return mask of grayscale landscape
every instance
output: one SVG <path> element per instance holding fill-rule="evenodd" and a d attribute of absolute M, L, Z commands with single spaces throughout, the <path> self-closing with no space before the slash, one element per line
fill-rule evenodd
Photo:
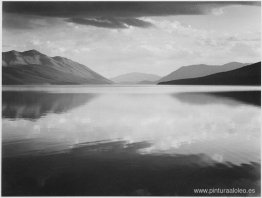
<path fill-rule="evenodd" d="M 139 2 L 135 1 L 101 2 L 95 1 L 67 2 L 34 1 L 26 2 L 4 1 L 2 5 L 2 172 L 1 192 L 3 196 L 211 196 L 261 197 L 261 144 L 260 139 L 261 97 L 261 1 L 199 1 Z"/>

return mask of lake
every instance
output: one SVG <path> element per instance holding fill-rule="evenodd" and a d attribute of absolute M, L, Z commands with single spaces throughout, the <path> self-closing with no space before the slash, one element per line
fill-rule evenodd
<path fill-rule="evenodd" d="M 2 195 L 9 196 L 54 196 L 58 195 L 83 196 L 201 196 L 207 195 L 218 196 L 260 196 L 260 116 L 261 110 L 260 87 L 200 86 L 45 86 L 39 87 L 31 86 L 3 87 L 2 96 Z M 243 189 L 243 193 L 212 193 L 213 189 Z M 208 193 L 197 193 L 195 189 L 208 189 Z"/>

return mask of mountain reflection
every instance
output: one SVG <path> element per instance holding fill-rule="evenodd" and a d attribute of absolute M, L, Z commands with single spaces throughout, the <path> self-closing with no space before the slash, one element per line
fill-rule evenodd
<path fill-rule="evenodd" d="M 103 94 L 96 98 L 91 102 L 73 110 L 60 114 L 49 114 L 33 123 L 21 119 L 13 120 L 3 119 L 3 156 L 12 156 L 30 153 L 40 151 L 46 153 L 58 151 L 70 148 L 83 142 L 92 142 L 106 140 L 112 141 L 117 139 L 132 143 L 145 141 L 150 143 L 150 146 L 139 150 L 140 154 L 155 153 L 183 154 L 188 153 L 195 154 L 203 152 L 219 162 L 224 162 L 228 161 L 235 164 L 248 163 L 251 161 L 259 162 L 259 153 L 260 109 L 256 107 L 244 104 L 231 99 L 200 94 L 191 94 L 188 95 L 180 93 L 188 99 L 192 98 L 196 101 L 209 101 L 210 105 L 200 105 L 193 103 L 185 103 L 186 100 L 176 100 L 171 96 L 167 94 Z M 83 98 L 83 104 L 88 96 L 80 94 L 78 98 Z M 231 104 L 239 105 L 237 109 L 232 105 L 227 105 L 229 100 Z M 67 95 L 61 94 L 61 101 Z M 53 104 L 47 104 L 52 110 Z M 238 152 L 241 156 L 234 155 Z M 68 104 L 72 105 L 71 100 Z M 200 99 L 196 98 L 201 95 Z"/>
<path fill-rule="evenodd" d="M 85 104 L 94 98 L 95 96 L 94 94 L 74 93 L 53 93 L 30 91 L 2 91 L 2 117 L 5 118 L 17 119 L 20 118 L 31 120 L 38 119 L 50 113 L 55 113 L 57 114 L 65 112 Z"/>
<path fill-rule="evenodd" d="M 80 93 L 77 88 L 74 93 L 62 92 L 19 92 L 9 91 L 3 92 L 2 146 L 2 183 L 3 195 L 10 196 L 22 196 L 59 195 L 82 196 L 95 195 L 104 196 L 131 195 L 177 196 L 194 195 L 193 188 L 236 188 L 255 189 L 255 195 L 260 195 L 260 110 L 258 100 L 259 92 L 218 92 L 202 93 L 192 92 L 184 93 L 174 92 L 162 93 L 159 87 L 159 92 L 149 93 L 133 93 L 131 88 L 128 93 L 112 93 L 108 91 L 100 94 Z M 240 194 L 245 196 L 249 194 Z"/>
<path fill-rule="evenodd" d="M 80 106 L 84 105 L 96 97 L 97 97 L 97 94 L 85 93 L 54 93 L 31 91 L 2 91 L 2 117 L 4 118 L 17 119 L 21 118 L 31 120 L 35 120 L 40 118 L 50 113 L 54 113 L 59 114 L 73 109 Z M 184 103 L 201 104 L 224 104 L 234 106 L 239 105 L 242 103 L 248 104 L 256 106 L 261 106 L 261 91 L 236 91 L 234 92 L 185 92 L 173 94 L 175 98 Z"/>
<path fill-rule="evenodd" d="M 231 92 L 199 92 L 179 93 L 173 94 L 173 96 L 182 102 L 196 104 L 202 105 L 209 104 L 222 104 L 234 106 L 240 105 L 242 103 L 248 104 L 256 106 L 261 106 L 261 92 L 259 91 L 235 91 Z"/>

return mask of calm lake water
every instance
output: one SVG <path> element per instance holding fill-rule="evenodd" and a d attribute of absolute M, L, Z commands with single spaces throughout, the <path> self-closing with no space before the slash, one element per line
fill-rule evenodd
<path fill-rule="evenodd" d="M 21 87 L 4 87 L 2 94 L 2 194 L 14 196 L 41 195 L 84 195 L 143 196 L 149 195 L 166 196 L 201 196 L 206 195 L 194 193 L 194 189 L 201 188 L 211 189 L 216 188 L 227 189 L 231 188 L 252 189 L 254 193 L 235 194 L 239 196 L 260 196 L 260 186 L 260 87 L 246 87 L 166 86 L 127 86 L 103 87 L 67 86 L 39 87 L 23 86 Z M 234 194 L 206 194 L 214 196 L 231 196 Z"/>

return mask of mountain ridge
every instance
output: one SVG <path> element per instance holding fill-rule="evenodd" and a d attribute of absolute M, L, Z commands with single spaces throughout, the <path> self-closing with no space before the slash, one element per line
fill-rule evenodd
<path fill-rule="evenodd" d="M 241 67 L 237 69 L 213 74 L 206 76 L 194 78 L 190 78 L 180 79 L 164 82 L 160 82 L 159 84 L 170 85 L 261 85 L 261 62 L 257 62 L 257 63 L 252 64 Z"/>
<path fill-rule="evenodd" d="M 36 50 L 31 50 L 20 52 L 14 50 L 6 52 L 2 52 L 2 82 L 4 85 L 11 84 L 76 84 L 111 84 L 112 81 L 95 72 L 86 66 L 64 57 L 58 56 L 50 57 Z"/>
<path fill-rule="evenodd" d="M 158 83 L 163 82 L 167 82 L 167 81 L 183 79 L 190 78 L 202 77 L 205 76 L 221 72 L 233 70 L 244 66 L 249 64 L 250 63 L 231 62 L 221 65 L 214 65 L 200 64 L 184 66 L 181 67 L 165 76 L 158 81 Z"/>

